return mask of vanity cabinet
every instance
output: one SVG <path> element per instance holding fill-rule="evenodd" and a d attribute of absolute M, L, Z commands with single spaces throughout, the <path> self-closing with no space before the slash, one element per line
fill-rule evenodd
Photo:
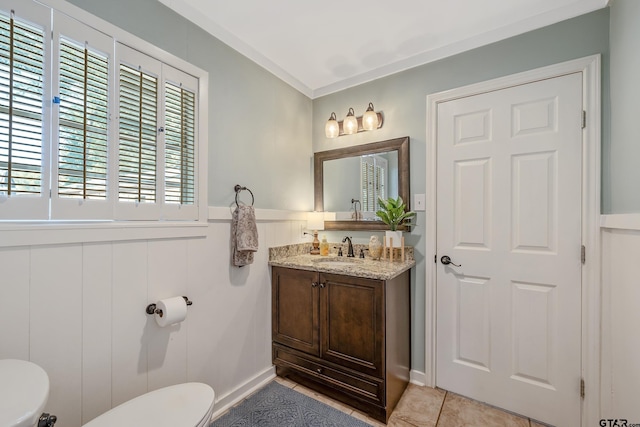
<path fill-rule="evenodd" d="M 279 267 L 272 267 L 272 310 L 273 361 L 278 375 L 287 377 L 363 411 L 374 418 L 386 422 L 408 383 L 410 366 L 410 274 L 409 269 L 390 280 L 380 280 L 330 273 Z"/>

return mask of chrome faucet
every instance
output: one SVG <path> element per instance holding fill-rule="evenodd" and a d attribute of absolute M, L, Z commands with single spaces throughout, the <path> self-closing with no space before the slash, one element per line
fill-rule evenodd
<path fill-rule="evenodd" d="M 351 237 L 345 236 L 343 240 L 342 239 L 342 243 L 348 242 L 348 250 L 347 257 L 355 257 Z"/>

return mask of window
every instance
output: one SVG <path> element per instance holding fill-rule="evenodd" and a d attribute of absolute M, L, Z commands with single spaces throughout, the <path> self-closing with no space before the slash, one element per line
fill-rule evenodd
<path fill-rule="evenodd" d="M 205 186 L 199 186 L 199 179 L 206 171 L 206 146 L 198 140 L 205 128 L 206 104 L 199 99 L 201 88 L 206 87 L 206 73 L 147 44 L 93 17 L 89 25 L 34 1 L 22 0 L 7 8 L 5 0 L 0 0 L 0 219 L 92 219 L 151 220 L 168 219 L 195 220 L 204 218 L 204 210 L 199 208 L 199 199 L 204 197 Z M 145 50 L 161 56 L 157 58 L 144 54 Z M 124 42 L 115 42 L 110 32 Z"/>
<path fill-rule="evenodd" d="M 387 198 L 387 190 L 386 185 L 387 181 L 388 159 L 378 155 L 365 155 L 361 157 L 361 180 L 362 202 L 362 212 L 376 212 L 378 208 L 378 197 L 385 199 Z"/>

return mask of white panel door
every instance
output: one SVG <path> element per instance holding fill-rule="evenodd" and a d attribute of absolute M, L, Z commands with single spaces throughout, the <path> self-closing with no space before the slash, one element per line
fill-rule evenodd
<path fill-rule="evenodd" d="M 438 107 L 437 239 L 437 345 L 436 386 L 554 425 L 567 426 L 580 425 L 581 327 L 581 255 L 582 75 L 577 73 L 441 103 Z M 441 262 L 445 254 L 459 267 Z"/>

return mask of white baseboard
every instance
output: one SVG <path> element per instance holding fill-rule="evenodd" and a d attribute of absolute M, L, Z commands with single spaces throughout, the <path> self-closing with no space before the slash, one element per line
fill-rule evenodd
<path fill-rule="evenodd" d="M 415 370 L 411 370 L 410 373 L 410 382 L 413 384 L 420 386 L 426 386 L 427 381 L 426 380 L 426 374 L 423 372 Z"/>
<path fill-rule="evenodd" d="M 273 365 L 230 392 L 223 396 L 216 398 L 212 420 L 218 418 L 230 408 L 275 378 L 275 367 Z"/>

